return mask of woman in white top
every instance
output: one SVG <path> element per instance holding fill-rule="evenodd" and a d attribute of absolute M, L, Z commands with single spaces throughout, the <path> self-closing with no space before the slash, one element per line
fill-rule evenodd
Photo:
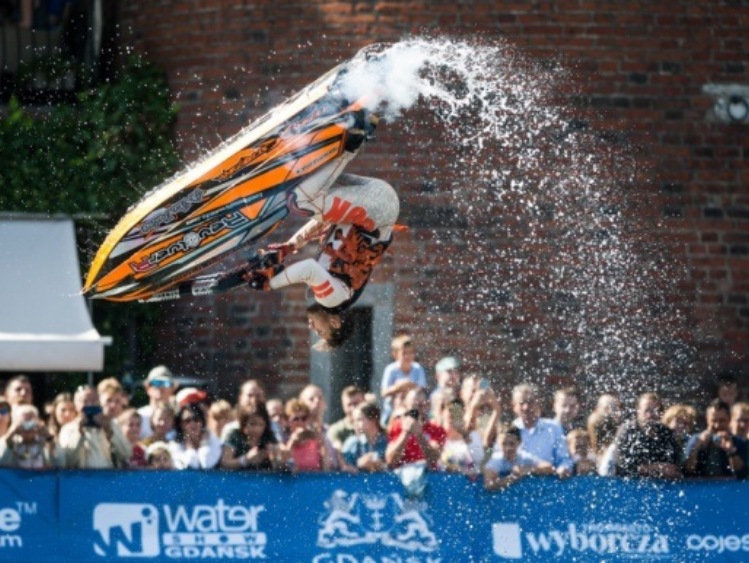
<path fill-rule="evenodd" d="M 179 410 L 175 420 L 176 432 L 175 439 L 169 443 L 170 451 L 175 469 L 191 469 L 204 470 L 216 467 L 221 457 L 222 449 L 220 439 L 214 435 L 208 430 L 204 411 L 199 404 L 188 404 Z"/>

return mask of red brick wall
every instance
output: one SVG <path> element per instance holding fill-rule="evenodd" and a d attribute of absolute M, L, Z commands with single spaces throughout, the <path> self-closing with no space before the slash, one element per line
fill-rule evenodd
<path fill-rule="evenodd" d="M 397 41 L 409 33 L 507 39 L 539 61 L 558 59 L 573 75 L 561 91 L 588 128 L 588 148 L 618 171 L 626 158 L 628 177 L 610 175 L 621 186 L 609 199 L 625 215 L 633 250 L 662 266 L 642 268 L 646 281 L 638 281 L 634 264 L 622 291 L 637 292 L 638 282 L 646 285 L 639 299 L 596 309 L 589 336 L 571 326 L 575 313 L 588 305 L 583 296 L 570 300 L 561 287 L 542 287 L 550 266 L 563 243 L 557 237 L 553 197 L 539 199 L 549 205 L 550 220 L 534 223 L 546 244 L 525 249 L 513 240 L 523 237 L 524 221 L 512 219 L 518 201 L 488 207 L 486 217 L 465 234 L 459 175 L 449 165 L 455 154 L 437 142 L 427 150 L 402 150 L 419 136 L 385 125 L 378 132 L 378 140 L 354 163 L 355 172 L 379 174 L 396 186 L 403 197 L 402 219 L 413 228 L 393 245 L 394 252 L 374 281 L 394 280 L 397 290 L 395 327 L 417 335 L 420 359 L 429 367 L 446 352 L 457 352 L 471 368 L 508 382 L 535 375 L 552 385 L 606 372 L 603 388 L 629 376 L 627 364 L 637 365 L 636 374 L 671 392 L 698 387 L 709 371 L 737 365 L 746 375 L 749 337 L 749 127 L 709 122 L 705 117 L 713 101 L 701 92 L 704 83 L 748 83 L 749 7 L 745 2 L 550 0 L 532 3 L 524 1 L 326 1 L 288 2 L 207 0 L 177 1 L 132 0 L 122 5 L 123 41 L 167 69 L 180 108 L 179 143 L 188 159 L 204 151 L 369 42 Z M 287 386 L 272 389 L 281 393 L 305 382 L 308 371 L 308 336 L 303 311 L 303 289 L 255 298 L 247 295 L 166 306 L 170 320 L 163 330 L 169 341 L 161 359 L 186 371 L 222 375 L 229 386 L 249 373 Z M 628 327 L 648 361 L 626 355 L 606 359 L 606 341 L 599 337 L 607 322 L 605 315 L 638 315 L 640 326 Z M 520 267 L 470 252 L 476 248 L 525 253 Z M 600 356 L 595 368 L 580 356 L 585 351 Z M 512 268 L 508 287 L 497 281 Z"/>

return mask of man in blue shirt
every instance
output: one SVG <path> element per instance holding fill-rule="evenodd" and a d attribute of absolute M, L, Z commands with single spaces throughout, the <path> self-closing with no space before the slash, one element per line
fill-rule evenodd
<path fill-rule="evenodd" d="M 569 452 L 562 427 L 555 420 L 540 417 L 541 412 L 538 397 L 538 389 L 533 385 L 525 383 L 517 386 L 513 389 L 512 396 L 513 411 L 517 417 L 512 423 L 520 430 L 522 438 L 522 450 L 552 465 L 556 474 L 562 479 L 571 476 L 574 464 Z"/>

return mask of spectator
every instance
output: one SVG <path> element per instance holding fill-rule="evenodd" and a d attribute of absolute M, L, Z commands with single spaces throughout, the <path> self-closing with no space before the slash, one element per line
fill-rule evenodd
<path fill-rule="evenodd" d="M 726 403 L 729 407 L 730 410 L 739 398 L 739 392 L 738 381 L 735 375 L 731 372 L 725 372 L 718 377 L 717 386 L 717 398 Z"/>
<path fill-rule="evenodd" d="M 731 430 L 732 434 L 744 440 L 749 440 L 749 403 L 745 402 L 738 402 L 740 403 L 735 403 L 732 409 Z"/>
<path fill-rule="evenodd" d="M 441 359 L 435 366 L 435 372 L 437 385 L 430 396 L 431 409 L 432 415 L 437 414 L 441 411 L 433 401 L 438 398 L 440 393 L 447 391 L 453 394 L 451 396 L 458 396 L 460 391 L 461 379 L 460 369 L 461 363 L 457 358 L 450 356 Z"/>
<path fill-rule="evenodd" d="M 141 438 L 147 438 L 152 432 L 151 419 L 156 406 L 163 403 L 170 403 L 176 392 L 177 384 L 171 372 L 166 366 L 161 365 L 153 368 L 149 373 L 144 384 L 145 389 L 149 399 L 149 403 L 139 408 L 137 412 L 141 415 L 142 423 Z"/>
<path fill-rule="evenodd" d="M 250 379 L 243 382 L 239 389 L 238 397 L 236 407 L 237 410 L 255 405 L 259 402 L 266 402 L 266 396 L 265 390 L 258 380 L 254 379 Z M 225 442 L 231 432 L 239 428 L 239 424 L 237 420 L 233 420 L 225 425 L 222 431 L 221 438 L 222 442 Z"/>
<path fill-rule="evenodd" d="M 70 393 L 65 392 L 57 394 L 50 405 L 50 414 L 47 425 L 49 432 L 57 439 L 60 430 L 63 426 L 77 417 L 77 414 L 73 400 L 73 396 Z"/>
<path fill-rule="evenodd" d="M 65 460 L 65 466 L 71 468 L 108 468 L 123 467 L 132 454 L 132 448 L 116 423 L 103 414 L 96 389 L 87 385 L 79 387 L 73 396 L 77 414 L 77 418 L 61 427 L 58 442 Z"/>
<path fill-rule="evenodd" d="M 179 470 L 190 469 L 208 470 L 217 466 L 220 460 L 222 451 L 221 441 L 208 430 L 204 410 L 199 404 L 189 403 L 178 411 L 175 421 L 176 432 L 175 438 L 169 445 L 174 467 Z"/>
<path fill-rule="evenodd" d="M 174 440 L 176 433 L 174 428 L 176 415 L 175 411 L 169 403 L 157 403 L 152 411 L 151 422 L 151 434 L 147 437 L 141 440 L 142 444 L 147 447 L 156 442 L 169 442 Z"/>
<path fill-rule="evenodd" d="M 342 390 L 341 397 L 341 402 L 344 413 L 344 417 L 331 425 L 327 431 L 327 438 L 337 450 L 341 450 L 345 441 L 348 437 L 353 436 L 355 432 L 353 424 L 353 410 L 360 404 L 364 403 L 364 392 L 359 388 L 351 384 Z"/>
<path fill-rule="evenodd" d="M 4 396 L 0 396 L 0 437 L 3 437 L 8 431 L 11 425 L 11 405 L 7 401 Z"/>
<path fill-rule="evenodd" d="M 128 408 L 117 417 L 117 421 L 123 434 L 130 444 L 132 448 L 132 453 L 127 463 L 127 467 L 134 468 L 141 468 L 147 465 L 145 448 L 140 443 L 141 424 L 142 420 L 136 409 L 132 408 Z"/>
<path fill-rule="evenodd" d="M 470 396 L 465 420 L 466 432 L 480 436 L 484 454 L 480 457 L 485 458 L 490 455 L 496 441 L 496 432 L 502 412 L 501 405 L 487 379 L 479 379 L 474 391 Z M 475 437 L 470 440 L 475 442 Z"/>
<path fill-rule="evenodd" d="M 568 433 L 566 437 L 568 448 L 574 464 L 573 474 L 578 475 L 588 475 L 597 473 L 597 469 L 596 458 L 590 447 L 590 440 L 587 431 L 580 428 L 576 428 Z"/>
<path fill-rule="evenodd" d="M 124 406 L 126 403 L 125 394 L 120 383 L 114 378 L 106 378 L 97 385 L 97 392 L 99 396 L 99 402 L 102 408 L 103 414 L 110 419 L 116 419 L 121 415 L 124 410 Z"/>
<path fill-rule="evenodd" d="M 530 475 L 549 475 L 554 473 L 553 467 L 548 463 L 521 449 L 522 439 L 521 430 L 515 426 L 502 426 L 497 429 L 497 447 L 495 452 L 487 462 L 483 470 L 485 490 L 494 491 L 503 489 Z"/>
<path fill-rule="evenodd" d="M 61 466 L 62 462 L 57 453 L 53 438 L 39 417 L 37 407 L 27 404 L 19 404 L 12 408 L 12 422 L 9 430 L 0 440 L 0 466 L 30 469 L 44 469 Z"/>
<path fill-rule="evenodd" d="M 662 404 L 659 397 L 653 393 L 645 393 L 638 398 L 636 419 L 621 425 L 614 443 L 614 459 L 616 475 L 627 477 L 643 477 L 673 479 L 681 478 L 681 469 L 682 449 L 673 431 L 660 421 Z"/>
<path fill-rule="evenodd" d="M 404 403 L 406 395 L 413 389 L 420 387 L 409 380 L 401 380 L 392 386 L 387 392 L 384 398 L 389 398 L 392 402 L 392 410 L 389 418 L 384 421 L 381 415 L 381 425 L 386 428 L 388 433 L 394 421 L 401 416 L 405 411 Z"/>
<path fill-rule="evenodd" d="M 365 402 L 354 408 L 352 416 L 355 434 L 347 438 L 343 446 L 343 454 L 344 460 L 349 466 L 354 467 L 361 471 L 374 472 L 386 470 L 385 456 L 388 442 L 387 437 L 379 421 L 381 416 L 380 409 L 376 404 Z"/>
<path fill-rule="evenodd" d="M 224 442 L 221 460 L 221 467 L 225 469 L 257 471 L 273 469 L 276 456 L 276 440 L 271 428 L 270 419 L 265 404 L 259 401 L 254 404 L 240 409 L 238 413 L 238 422 L 239 428 L 230 433 L 228 439 Z"/>
<path fill-rule="evenodd" d="M 590 439 L 592 452 L 596 456 L 599 476 L 611 476 L 615 475 L 614 454 L 614 441 L 622 421 L 622 408 L 618 397 L 611 394 L 604 394 L 599 397 L 596 407 L 587 420 L 588 435 Z"/>
<path fill-rule="evenodd" d="M 328 427 L 324 422 L 325 412 L 327 405 L 324 395 L 321 388 L 313 384 L 308 384 L 300 393 L 299 400 L 307 406 L 309 410 L 309 424 L 313 427 L 315 431 L 322 433 L 325 454 L 328 459 L 330 470 L 338 470 L 343 468 L 344 462 L 339 450 L 335 448 L 332 442 L 328 439 L 327 434 Z"/>
<path fill-rule="evenodd" d="M 393 386 L 400 381 L 408 380 L 424 388 L 427 386 L 426 373 L 424 369 L 415 359 L 415 350 L 411 337 L 407 335 L 400 335 L 391 340 L 391 351 L 394 361 L 387 366 L 383 373 L 381 384 L 381 393 L 383 400 L 382 418 L 385 423 L 389 420 L 393 409 L 392 401 L 390 392 Z"/>
<path fill-rule="evenodd" d="M 515 387 L 512 392 L 512 404 L 514 413 L 517 417 L 512 423 L 520 429 L 522 446 L 523 451 L 551 464 L 557 476 L 561 478 L 569 477 L 573 470 L 573 463 L 569 453 L 562 428 L 555 420 L 540 417 L 540 407 L 537 388 L 533 385 L 525 383 Z"/>
<path fill-rule="evenodd" d="M 29 377 L 25 375 L 17 375 L 8 380 L 5 390 L 5 398 L 11 407 L 22 404 L 33 404 L 33 389 Z"/>
<path fill-rule="evenodd" d="M 277 441 L 280 444 L 285 444 L 288 440 L 289 435 L 288 424 L 288 420 L 285 414 L 283 402 L 279 399 L 270 399 L 267 403 L 267 408 L 271 422 L 272 428 Z"/>
<path fill-rule="evenodd" d="M 663 415 L 662 422 L 673 431 L 682 448 L 685 452 L 689 439 L 694 432 L 696 421 L 696 410 L 691 406 L 683 404 L 676 404 L 668 408 Z"/>
<path fill-rule="evenodd" d="M 283 449 L 289 454 L 289 466 L 295 472 L 322 471 L 329 471 L 332 466 L 331 461 L 325 450 L 324 435 L 320 429 L 314 424 L 309 407 L 302 401 L 298 399 L 292 399 L 285 404 L 285 412 L 289 422 L 290 437 Z"/>
<path fill-rule="evenodd" d="M 429 404 L 424 389 L 420 387 L 415 387 L 408 392 L 404 400 L 405 413 L 393 421 L 388 437 L 388 447 L 386 453 L 386 461 L 390 467 L 398 467 L 418 461 L 425 460 L 431 468 L 436 469 L 446 437 L 446 433 L 444 429 L 428 419 Z"/>
<path fill-rule="evenodd" d="M 572 387 L 559 389 L 554 393 L 553 410 L 555 416 L 554 420 L 562 427 L 565 435 L 575 428 L 585 428 L 585 422 L 580 416 L 580 403 L 578 390 Z"/>
<path fill-rule="evenodd" d="M 440 469 L 450 472 L 455 472 L 471 477 L 476 476 L 482 464 L 484 455 L 483 440 L 478 432 L 468 433 L 465 426 L 465 408 L 462 400 L 457 397 L 445 402 L 439 422 L 446 432 L 446 438 L 441 450 L 439 465 Z"/>
<path fill-rule="evenodd" d="M 167 443 L 160 441 L 156 441 L 146 448 L 146 457 L 147 467 L 152 469 L 169 470 L 174 469 L 173 461 L 169 447 Z"/>
<path fill-rule="evenodd" d="M 213 402 L 208 409 L 207 418 L 209 430 L 216 436 L 222 436 L 224 427 L 229 423 L 235 421 L 235 411 L 229 402 L 223 399 L 218 400 Z"/>
<path fill-rule="evenodd" d="M 742 479 L 747 478 L 747 446 L 744 440 L 735 436 L 730 433 L 730 406 L 720 399 L 715 399 L 708 406 L 705 413 L 707 426 L 706 430 L 691 437 L 687 445 L 686 454 L 685 470 L 687 475 L 699 477 L 732 477 Z"/>

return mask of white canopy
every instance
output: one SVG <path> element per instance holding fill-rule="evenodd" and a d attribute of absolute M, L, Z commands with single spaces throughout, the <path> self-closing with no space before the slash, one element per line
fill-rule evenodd
<path fill-rule="evenodd" d="M 104 362 L 104 346 L 111 343 L 111 337 L 101 337 L 92 323 L 84 297 L 80 294 L 81 280 L 73 221 L 69 218 L 40 219 L 35 216 L 9 215 L 0 217 L 0 341 L 0 371 L 102 371 Z"/>

